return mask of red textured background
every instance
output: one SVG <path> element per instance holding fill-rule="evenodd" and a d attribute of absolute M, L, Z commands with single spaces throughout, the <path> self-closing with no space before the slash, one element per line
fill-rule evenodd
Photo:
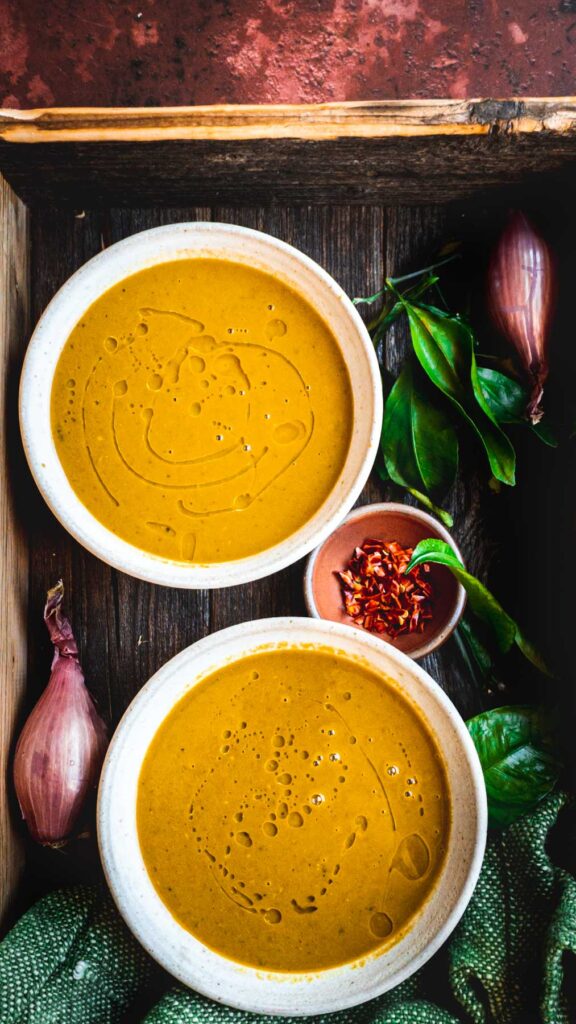
<path fill-rule="evenodd" d="M 111 0 L 0 0 L 0 99 L 3 106 L 26 107 L 57 105 L 156 105 L 231 102 L 304 102 L 353 99 L 527 95 L 567 95 L 576 91 L 576 0 L 516 0 L 507 4 L 496 0 L 229 0 L 144 0 L 140 3 Z"/>

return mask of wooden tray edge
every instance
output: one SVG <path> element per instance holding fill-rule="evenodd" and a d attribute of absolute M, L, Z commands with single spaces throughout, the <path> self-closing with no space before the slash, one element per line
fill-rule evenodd
<path fill-rule="evenodd" d="M 14 805 L 10 793 L 10 761 L 16 724 L 21 714 L 26 680 L 27 640 L 28 549 L 10 481 L 14 461 L 19 455 L 17 416 L 17 382 L 23 342 L 28 330 L 28 211 L 0 175 L 0 405 L 5 429 L 0 434 L 0 476 L 3 482 L 0 495 L 0 527 L 3 540 L 0 550 L 0 583 L 2 595 L 2 612 L 0 622 L 0 930 L 9 913 L 23 865 L 23 852 L 20 834 L 13 826 Z"/>
<path fill-rule="evenodd" d="M 576 97 L 451 100 L 447 99 L 328 103 L 321 104 L 225 105 L 142 108 L 47 108 L 24 110 L 0 109 L 0 139 L 14 143 L 197 140 L 217 141 L 270 139 L 333 140 L 343 138 L 376 138 L 483 135 L 496 131 L 524 134 L 538 132 L 568 133 L 576 131 Z"/>

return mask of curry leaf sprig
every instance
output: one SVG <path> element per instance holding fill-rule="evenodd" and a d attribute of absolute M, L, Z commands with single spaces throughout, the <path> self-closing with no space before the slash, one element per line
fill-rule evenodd
<path fill-rule="evenodd" d="M 415 547 L 410 561 L 406 569 L 406 574 L 421 564 L 433 562 L 447 567 L 465 589 L 470 609 L 476 617 L 483 621 L 489 628 L 499 652 L 505 655 L 515 644 L 526 659 L 532 663 L 539 671 L 549 676 L 551 673 L 543 658 L 531 641 L 527 639 L 515 621 L 506 611 L 485 585 L 467 571 L 451 547 L 444 541 L 434 538 L 421 540 Z"/>
<path fill-rule="evenodd" d="M 435 307 L 403 303 L 409 322 L 413 349 L 420 364 L 430 380 L 449 400 L 456 411 L 473 430 L 484 447 L 493 476 L 502 483 L 513 486 L 515 482 L 515 453 L 512 444 L 499 425 L 484 397 L 478 376 L 478 370 L 474 350 L 474 341 L 471 329 L 461 318 L 444 313 Z"/>
<path fill-rule="evenodd" d="M 438 288 L 437 268 L 455 257 L 449 255 L 438 263 L 402 278 L 388 278 L 381 291 L 365 299 L 354 300 L 356 304 L 384 299 L 382 310 L 368 325 L 377 350 L 390 326 L 402 313 L 407 316 L 413 353 L 393 385 L 386 400 L 381 445 L 383 461 L 379 474 L 406 489 L 450 526 L 453 520 L 440 504 L 454 482 L 458 466 L 459 441 L 456 427 L 462 424 L 472 432 L 483 447 L 493 479 L 508 486 L 515 485 L 516 452 L 503 426 L 511 424 L 529 424 L 524 416 L 528 392 L 521 384 L 503 371 L 478 365 L 475 336 L 470 325 L 463 319 L 422 301 L 432 288 Z M 541 423 L 531 427 L 546 445 L 556 443 L 547 426 Z M 415 279 L 416 283 L 401 292 L 398 286 Z"/>
<path fill-rule="evenodd" d="M 469 720 L 467 726 L 481 762 L 487 793 L 490 825 L 495 826 L 508 825 L 529 811 L 556 786 L 562 767 L 558 754 L 558 745 L 550 715 L 545 710 L 527 706 L 511 707 L 506 706 L 488 710 Z M 430 538 L 421 541 L 416 547 L 406 569 L 407 573 L 420 564 L 433 562 L 447 567 L 466 590 L 469 607 L 475 617 L 486 625 L 498 652 L 505 654 L 515 645 L 537 669 L 549 676 L 550 672 L 540 654 L 485 585 L 466 570 L 450 546 L 441 540 Z M 498 677 L 495 661 L 468 619 L 464 618 L 455 631 L 463 653 L 473 676 L 479 674 L 490 684 L 490 692 L 504 687 Z"/>

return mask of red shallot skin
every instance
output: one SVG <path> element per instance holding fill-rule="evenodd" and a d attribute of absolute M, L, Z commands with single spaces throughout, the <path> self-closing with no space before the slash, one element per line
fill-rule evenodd
<path fill-rule="evenodd" d="M 15 788 L 22 813 L 33 839 L 44 845 L 61 845 L 72 834 L 85 800 L 97 781 L 107 744 L 107 730 L 85 685 L 70 622 L 61 615 L 62 583 L 49 592 L 45 613 L 45 620 L 53 641 L 56 645 L 49 684 L 27 720 L 16 747 L 14 767 Z"/>
<path fill-rule="evenodd" d="M 513 211 L 490 260 L 488 275 L 488 306 L 494 321 L 501 332 L 515 347 L 529 380 L 531 389 L 527 413 L 533 423 L 539 422 L 543 415 L 541 404 L 544 384 L 548 375 L 548 342 L 555 301 L 555 268 L 552 252 L 547 243 L 521 211 Z"/>

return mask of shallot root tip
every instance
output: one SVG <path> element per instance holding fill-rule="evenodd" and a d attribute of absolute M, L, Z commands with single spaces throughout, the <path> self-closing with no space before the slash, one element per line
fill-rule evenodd
<path fill-rule="evenodd" d="M 44 613 L 44 619 L 53 614 L 61 606 L 64 595 L 64 587 L 62 579 L 60 579 L 55 586 L 49 589 L 47 593 L 47 598 Z"/>
<path fill-rule="evenodd" d="M 56 651 L 55 656 L 68 657 L 78 661 L 78 649 L 70 621 L 62 612 L 62 604 L 64 596 L 64 582 L 60 579 L 55 586 L 48 590 L 44 613 L 44 620 Z"/>

